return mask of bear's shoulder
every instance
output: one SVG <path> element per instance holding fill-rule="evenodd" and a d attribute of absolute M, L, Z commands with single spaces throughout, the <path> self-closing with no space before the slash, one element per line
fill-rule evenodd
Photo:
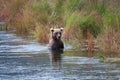
<path fill-rule="evenodd" d="M 53 50 L 64 49 L 64 45 L 62 41 L 61 40 L 57 41 L 51 40 L 49 42 L 49 48 Z"/>

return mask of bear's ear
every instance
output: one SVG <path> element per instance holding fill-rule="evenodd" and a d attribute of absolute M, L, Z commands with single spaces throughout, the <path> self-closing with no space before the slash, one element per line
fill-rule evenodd
<path fill-rule="evenodd" d="M 51 28 L 50 31 L 53 32 L 54 30 L 55 29 Z"/>
<path fill-rule="evenodd" d="M 63 28 L 60 28 L 61 31 L 63 31 Z"/>

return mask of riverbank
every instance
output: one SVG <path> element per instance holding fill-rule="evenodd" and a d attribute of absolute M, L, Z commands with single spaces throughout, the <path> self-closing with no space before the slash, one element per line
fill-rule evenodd
<path fill-rule="evenodd" d="M 70 42 L 71 44 L 75 44 L 76 47 L 81 47 L 83 43 L 87 42 L 89 51 L 89 53 L 91 53 L 93 45 L 94 44 L 107 54 L 112 55 L 113 53 L 115 57 L 120 51 L 120 25 L 120 6 L 120 2 L 117 0 L 108 0 L 110 1 L 104 0 L 96 0 L 98 1 L 92 0 L 70 0 L 72 1 L 66 0 L 63 1 L 59 0 L 53 0 L 55 1 L 47 0 L 38 0 L 40 1 L 28 0 L 30 1 L 22 0 L 18 1 L 14 0 L 10 3 L 9 0 L 3 1 L 5 0 L 1 1 L 0 9 L 1 11 L 0 15 L 0 19 L 7 22 L 6 25 L 13 29 L 17 34 L 24 35 L 28 34 L 41 43 L 48 43 L 50 32 L 50 28 L 53 27 L 55 28 L 62 27 L 64 28 L 63 39 L 66 43 Z M 86 44 L 82 46 L 86 46 Z"/>

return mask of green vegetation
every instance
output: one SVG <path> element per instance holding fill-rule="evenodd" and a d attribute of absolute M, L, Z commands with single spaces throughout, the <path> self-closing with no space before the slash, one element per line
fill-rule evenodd
<path fill-rule="evenodd" d="M 87 40 L 88 44 L 88 48 L 90 51 L 91 54 L 92 46 L 92 42 L 95 41 L 96 41 L 100 48 L 102 50 L 106 53 L 108 53 L 120 54 L 120 6 L 120 1 L 118 0 L 3 0 L 1 1 L 2 5 L 0 5 L 0 16 L 1 20 L 6 21 L 8 25 L 14 29 L 17 33 L 28 34 L 33 35 L 35 39 L 42 43 L 47 43 L 49 38 L 49 29 L 52 27 L 64 27 L 64 31 L 63 38 L 65 41 L 70 41 L 72 44 L 73 42 L 80 43 L 81 45 L 82 42 Z"/>

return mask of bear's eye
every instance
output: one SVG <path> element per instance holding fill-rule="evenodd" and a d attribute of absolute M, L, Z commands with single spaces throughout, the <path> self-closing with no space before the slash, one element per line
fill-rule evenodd
<path fill-rule="evenodd" d="M 59 33 L 57 32 L 54 34 L 57 35 Z"/>
<path fill-rule="evenodd" d="M 56 35 L 59 34 L 61 35 L 61 32 L 57 32 Z"/>
<path fill-rule="evenodd" d="M 61 35 L 61 32 L 57 32 L 55 33 L 53 34 L 55 35 L 59 35 L 57 34 Z"/>
<path fill-rule="evenodd" d="M 58 33 L 61 35 L 61 32 Z"/>

